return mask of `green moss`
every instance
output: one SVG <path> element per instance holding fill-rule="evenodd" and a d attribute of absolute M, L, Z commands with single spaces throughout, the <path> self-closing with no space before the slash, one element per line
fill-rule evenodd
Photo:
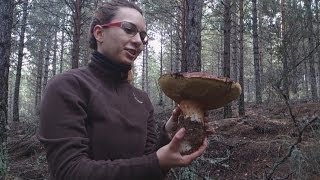
<path fill-rule="evenodd" d="M 7 154 L 7 150 L 5 145 L 1 145 L 0 148 L 0 179 L 1 179 L 6 176 L 7 170 L 7 164 L 8 166 L 7 161 L 8 163 Z"/>

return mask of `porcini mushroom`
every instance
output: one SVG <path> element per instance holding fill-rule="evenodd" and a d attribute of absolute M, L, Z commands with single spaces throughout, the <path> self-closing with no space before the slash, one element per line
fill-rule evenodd
<path fill-rule="evenodd" d="M 166 95 L 180 105 L 182 112 L 178 120 L 178 127 L 184 127 L 186 130 L 186 134 L 180 148 L 180 154 L 189 154 L 197 150 L 201 146 L 206 135 L 206 130 L 204 124 L 204 113 L 208 110 L 219 108 L 224 106 L 238 97 L 241 92 L 241 88 L 240 84 L 235 82 L 228 78 L 222 77 L 218 77 L 202 72 L 193 72 L 189 73 L 182 73 L 164 74 L 159 79 L 159 83 L 162 90 Z"/>

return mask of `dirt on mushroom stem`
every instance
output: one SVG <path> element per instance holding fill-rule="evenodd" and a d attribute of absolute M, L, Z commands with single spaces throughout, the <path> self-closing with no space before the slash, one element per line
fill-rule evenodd
<path fill-rule="evenodd" d="M 183 155 L 190 154 L 195 151 L 203 144 L 203 140 L 205 139 L 206 135 L 206 131 L 204 121 L 204 113 L 205 111 L 202 105 L 195 101 L 185 99 L 179 103 L 182 113 L 179 117 L 178 119 L 178 123 L 176 131 L 177 131 L 183 127 L 186 131 L 186 133 L 182 142 L 180 146 L 180 153 Z"/>
<path fill-rule="evenodd" d="M 183 141 L 184 141 L 191 145 L 191 149 L 187 151 L 181 151 L 181 153 L 182 155 L 191 154 L 191 153 L 196 151 L 202 145 L 204 140 L 206 136 L 206 132 L 205 127 L 203 122 L 199 121 L 191 121 L 191 119 L 190 117 L 186 117 L 185 119 L 184 115 L 180 115 L 178 121 L 177 129 L 176 131 L 182 128 L 182 127 L 186 129 L 186 132 Z"/>

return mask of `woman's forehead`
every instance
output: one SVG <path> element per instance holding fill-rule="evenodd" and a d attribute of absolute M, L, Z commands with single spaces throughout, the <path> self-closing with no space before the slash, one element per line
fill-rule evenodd
<path fill-rule="evenodd" d="M 127 21 L 133 23 L 140 28 L 145 28 L 145 22 L 144 18 L 140 12 L 135 9 L 132 8 L 122 7 L 120 8 L 119 8 L 115 15 L 113 19 L 116 20 L 123 21 Z"/>

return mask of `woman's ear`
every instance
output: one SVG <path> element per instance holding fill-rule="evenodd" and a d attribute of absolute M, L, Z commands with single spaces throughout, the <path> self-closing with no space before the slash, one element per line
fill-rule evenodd
<path fill-rule="evenodd" d="M 99 25 L 96 25 L 93 30 L 93 34 L 97 42 L 98 42 L 102 43 L 103 41 L 103 27 Z"/>

